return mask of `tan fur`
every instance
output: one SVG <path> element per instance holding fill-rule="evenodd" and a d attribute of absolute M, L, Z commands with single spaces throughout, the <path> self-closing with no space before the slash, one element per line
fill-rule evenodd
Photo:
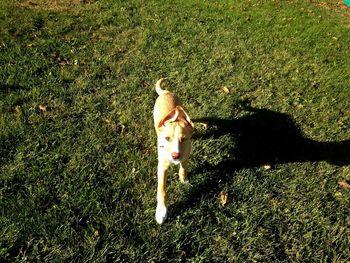
<path fill-rule="evenodd" d="M 180 165 L 179 174 L 180 181 L 184 183 L 188 181 L 187 176 L 187 166 L 189 157 L 191 150 L 191 138 L 193 130 L 193 124 L 188 115 L 184 110 L 181 105 L 180 99 L 176 95 L 171 92 L 161 89 L 160 85 L 164 79 L 159 79 L 156 84 L 156 90 L 159 96 L 155 102 L 154 111 L 154 126 L 157 134 L 158 150 L 158 168 L 157 175 L 158 179 L 157 200 L 156 221 L 160 224 L 164 222 L 167 216 L 166 197 L 166 174 L 169 167 L 172 163 Z"/>

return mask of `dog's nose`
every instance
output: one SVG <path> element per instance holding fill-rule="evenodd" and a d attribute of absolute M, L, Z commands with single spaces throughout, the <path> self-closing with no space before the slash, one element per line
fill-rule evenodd
<path fill-rule="evenodd" d="M 172 158 L 175 160 L 180 158 L 180 153 L 174 152 L 172 153 L 171 154 Z"/>

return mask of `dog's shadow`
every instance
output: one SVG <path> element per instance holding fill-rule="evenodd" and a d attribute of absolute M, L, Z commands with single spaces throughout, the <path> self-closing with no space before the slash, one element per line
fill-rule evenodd
<path fill-rule="evenodd" d="M 335 142 L 320 142 L 306 138 L 303 136 L 299 127 L 289 115 L 268 110 L 245 107 L 249 114 L 237 119 L 225 119 L 209 117 L 194 120 L 194 122 L 207 124 L 208 129 L 201 133 L 197 133 L 194 138 L 196 140 L 202 140 L 212 138 L 219 138 L 225 135 L 235 142 L 233 147 L 228 150 L 234 158 L 224 160 L 215 165 L 204 163 L 190 173 L 193 174 L 199 174 L 210 171 L 210 176 L 198 185 L 195 186 L 186 198 L 186 204 L 183 202 L 175 203 L 173 212 L 177 214 L 188 207 L 193 205 L 197 202 L 208 192 L 219 192 L 220 185 L 229 181 L 235 171 L 245 168 L 258 168 L 264 164 L 273 166 L 278 164 L 298 162 L 305 162 L 326 161 L 333 164 L 342 166 L 350 164 L 350 140 Z"/>

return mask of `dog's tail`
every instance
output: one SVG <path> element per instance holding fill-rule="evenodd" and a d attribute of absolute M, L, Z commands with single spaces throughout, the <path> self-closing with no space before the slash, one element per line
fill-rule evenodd
<path fill-rule="evenodd" d="M 155 88 L 158 95 L 161 95 L 169 91 L 163 90 L 161 87 L 161 83 L 167 78 L 163 78 L 159 79 L 156 83 L 156 84 Z"/>

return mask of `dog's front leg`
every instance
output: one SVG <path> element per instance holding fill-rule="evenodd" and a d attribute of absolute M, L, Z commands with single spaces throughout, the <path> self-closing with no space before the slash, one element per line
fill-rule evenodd
<path fill-rule="evenodd" d="M 158 169 L 157 176 L 158 180 L 157 195 L 157 205 L 156 212 L 155 216 L 157 223 L 161 224 L 165 221 L 167 216 L 166 197 L 166 189 L 167 171 L 169 167 L 170 163 L 168 161 L 160 160 L 159 159 L 158 165 Z"/>
<path fill-rule="evenodd" d="M 179 171 L 179 178 L 181 183 L 188 183 L 188 178 L 187 171 L 188 161 L 187 159 L 182 161 L 181 160 Z"/>

